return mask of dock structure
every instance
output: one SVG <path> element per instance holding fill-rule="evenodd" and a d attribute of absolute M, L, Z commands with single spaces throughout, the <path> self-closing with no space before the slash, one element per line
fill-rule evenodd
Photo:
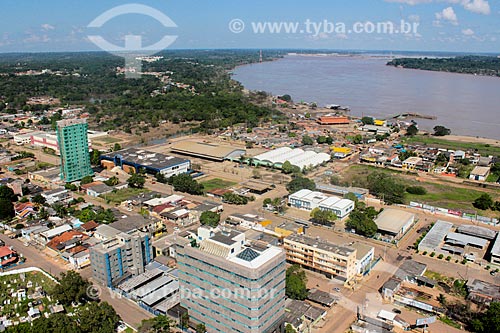
<path fill-rule="evenodd" d="M 429 115 L 412 112 L 405 112 L 407 113 L 402 113 L 394 115 L 387 117 L 387 119 L 404 118 L 410 117 L 424 119 L 435 120 L 438 118 L 435 116 Z"/>

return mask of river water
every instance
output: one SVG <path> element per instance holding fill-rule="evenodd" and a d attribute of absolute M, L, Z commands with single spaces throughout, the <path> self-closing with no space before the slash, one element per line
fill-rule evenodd
<path fill-rule="evenodd" d="M 422 129 L 430 129 L 436 125 L 443 125 L 451 129 L 453 134 L 485 137 L 500 140 L 500 78 L 396 68 L 385 64 L 389 59 L 383 56 L 356 55 L 350 56 L 323 56 L 289 55 L 276 61 L 241 66 L 235 69 L 233 78 L 251 90 L 262 90 L 276 95 L 290 94 L 295 101 L 316 102 L 320 107 L 331 103 L 350 107 L 352 115 L 359 116 L 386 117 L 392 115 L 409 112 L 436 116 L 437 120 L 428 120 L 416 119 Z"/>

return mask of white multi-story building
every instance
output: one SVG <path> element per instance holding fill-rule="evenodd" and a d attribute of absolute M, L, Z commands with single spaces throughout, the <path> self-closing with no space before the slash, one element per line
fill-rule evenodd
<path fill-rule="evenodd" d="M 289 205 L 300 209 L 311 210 L 317 208 L 334 212 L 339 218 L 344 218 L 354 209 L 355 203 L 348 199 L 344 199 L 339 197 L 329 196 L 322 193 L 321 192 L 311 191 L 307 189 L 303 189 L 290 195 L 288 199 Z"/>

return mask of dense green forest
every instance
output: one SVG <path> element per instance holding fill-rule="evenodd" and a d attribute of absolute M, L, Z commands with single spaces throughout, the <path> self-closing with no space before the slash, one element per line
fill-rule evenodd
<path fill-rule="evenodd" d="M 478 56 L 462 56 L 464 57 L 446 58 L 404 58 L 394 59 L 386 64 L 390 66 L 401 67 L 405 68 L 447 72 L 493 76 L 500 76 L 500 58 L 496 57 Z"/>
<path fill-rule="evenodd" d="M 143 122 L 155 127 L 163 120 L 179 123 L 187 121 L 193 121 L 199 124 L 198 130 L 205 130 L 245 122 L 252 126 L 256 126 L 259 120 L 274 117 L 272 110 L 253 103 L 252 99 L 243 94 L 243 87 L 237 82 L 231 80 L 230 70 L 240 65 L 259 61 L 259 52 L 255 50 L 180 50 L 158 53 L 165 58 L 151 63 L 143 62 L 143 72 L 157 72 L 163 75 L 143 75 L 138 79 L 128 79 L 122 74 L 117 73 L 117 67 L 123 67 L 124 59 L 102 52 L 84 53 L 10 54 L 0 55 L 0 111 L 6 113 L 15 113 L 19 110 L 41 112 L 48 106 L 26 104 L 29 98 L 39 96 L 48 96 L 60 99 L 62 106 L 77 105 L 83 106 L 91 115 L 91 124 L 104 130 L 119 128 L 129 130 L 131 126 Z M 270 60 L 282 55 L 277 51 L 264 52 L 264 60 Z M 26 71 L 39 71 L 48 69 L 52 72 L 36 75 L 25 75 Z M 180 87 L 175 83 L 180 83 L 187 86 Z"/>

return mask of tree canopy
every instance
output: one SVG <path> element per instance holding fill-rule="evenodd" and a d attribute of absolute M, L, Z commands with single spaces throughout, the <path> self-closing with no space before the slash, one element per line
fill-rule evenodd
<path fill-rule="evenodd" d="M 128 185 L 132 188 L 138 188 L 140 189 L 144 187 L 146 181 L 145 176 L 139 173 L 133 173 L 127 180 Z"/>
<path fill-rule="evenodd" d="M 433 128 L 434 132 L 434 136 L 444 136 L 449 135 L 451 134 L 451 130 L 443 126 L 439 125 Z"/>
<path fill-rule="evenodd" d="M 390 175 L 380 172 L 374 172 L 367 177 L 368 183 L 368 187 L 371 193 L 384 200 L 388 204 L 403 204 L 405 197 L 405 186 L 400 183 L 396 180 Z"/>
<path fill-rule="evenodd" d="M 174 321 L 168 317 L 163 315 L 159 315 L 150 319 L 144 320 L 142 321 L 140 326 L 138 330 L 139 333 L 170 333 L 172 328 L 174 327 Z"/>
<path fill-rule="evenodd" d="M 204 211 L 200 216 L 200 223 L 203 225 L 205 225 L 213 227 L 217 227 L 220 221 L 220 214 L 210 211 Z"/>
<path fill-rule="evenodd" d="M 327 210 L 321 210 L 320 208 L 316 208 L 311 211 L 310 215 L 314 222 L 324 225 L 332 225 L 335 220 L 337 220 L 337 217 L 335 213 L 331 211 Z"/>
<path fill-rule="evenodd" d="M 487 210 L 491 208 L 494 204 L 492 197 L 488 194 L 486 193 L 484 193 L 479 197 L 473 202 L 473 206 L 478 209 L 485 210 Z"/>
<path fill-rule="evenodd" d="M 418 132 L 419 131 L 417 127 L 413 124 L 409 126 L 406 131 L 406 135 L 409 136 L 415 136 Z"/>
<path fill-rule="evenodd" d="M 303 177 L 298 175 L 297 175 L 288 183 L 286 187 L 287 189 L 290 193 L 294 193 L 302 189 L 308 189 L 312 191 L 316 190 L 316 186 L 314 181 L 312 179 Z"/>
<path fill-rule="evenodd" d="M 500 76 L 500 61 L 497 57 L 485 56 L 459 56 L 461 57 L 445 58 L 402 58 L 394 59 L 386 64 L 391 66 L 415 69 L 450 72 L 474 74 L 483 75 Z"/>
<path fill-rule="evenodd" d="M 282 165 L 282 169 L 281 169 L 284 174 L 300 173 L 301 169 L 297 166 L 292 165 L 289 161 L 285 161 Z"/>
<path fill-rule="evenodd" d="M 203 194 L 203 189 L 204 191 L 203 185 L 194 180 L 190 175 L 186 174 L 181 174 L 170 177 L 168 180 L 168 184 L 173 185 L 175 191 L 177 191 L 197 195 Z"/>
<path fill-rule="evenodd" d="M 361 122 L 365 125 L 374 125 L 374 119 L 372 117 L 364 116 L 363 118 L 362 116 Z"/>
<path fill-rule="evenodd" d="M 4 220 L 6 219 L 13 218 L 15 215 L 14 206 L 12 202 L 11 201 L 4 198 L 0 198 L 0 220 Z"/>
<path fill-rule="evenodd" d="M 300 266 L 296 265 L 291 265 L 286 271 L 286 288 L 285 292 L 287 297 L 297 300 L 303 300 L 307 298 L 308 292 L 306 285 L 307 281 L 306 274 Z"/>
<path fill-rule="evenodd" d="M 88 280 L 83 279 L 80 274 L 71 270 L 66 272 L 61 272 L 59 280 L 59 284 L 56 285 L 52 291 L 51 295 L 62 304 L 67 306 L 72 304 L 72 302 L 83 303 L 87 302 L 89 300 L 88 296 L 87 291 L 91 284 Z"/>
<path fill-rule="evenodd" d="M 5 199 L 12 202 L 17 201 L 17 195 L 15 195 L 13 190 L 9 187 L 5 185 L 1 185 L 0 188 L 0 199 Z"/>
<path fill-rule="evenodd" d="M 302 144 L 305 145 L 312 145 L 314 144 L 314 140 L 309 136 L 308 135 L 304 135 L 302 138 Z"/>
<path fill-rule="evenodd" d="M 350 214 L 347 222 L 345 227 L 354 229 L 358 234 L 368 237 L 373 237 L 376 233 L 378 228 L 374 220 L 378 213 L 373 207 L 356 207 Z"/>

